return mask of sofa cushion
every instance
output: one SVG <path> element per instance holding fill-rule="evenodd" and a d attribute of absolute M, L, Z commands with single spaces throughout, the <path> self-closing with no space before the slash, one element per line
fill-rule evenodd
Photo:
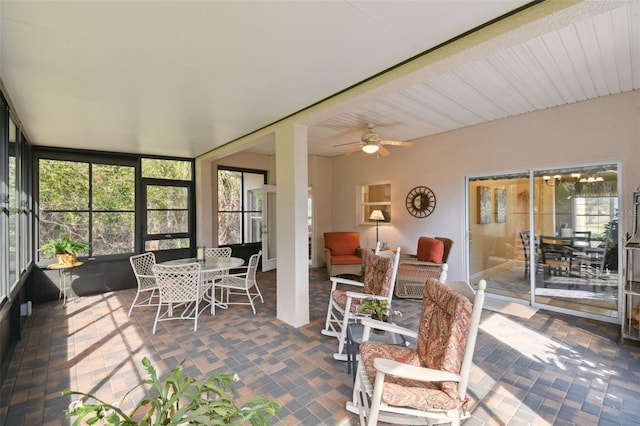
<path fill-rule="evenodd" d="M 439 263 L 442 263 L 444 252 L 444 243 L 438 239 L 426 237 L 420 237 L 418 241 L 417 254 L 417 258 L 419 261 Z"/>
<path fill-rule="evenodd" d="M 349 255 L 356 255 L 356 249 L 360 247 L 359 232 L 326 232 L 324 236 L 325 247 L 331 251 L 332 256 Z"/>

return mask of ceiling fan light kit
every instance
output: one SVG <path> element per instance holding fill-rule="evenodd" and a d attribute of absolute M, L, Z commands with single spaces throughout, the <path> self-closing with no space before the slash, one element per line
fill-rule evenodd
<path fill-rule="evenodd" d="M 385 145 L 407 147 L 412 146 L 412 142 L 392 140 L 382 140 L 377 132 L 373 131 L 375 125 L 372 123 L 367 123 L 367 131 L 361 135 L 361 142 L 354 142 L 338 145 L 336 147 L 358 143 L 360 146 L 346 153 L 347 156 L 355 152 L 361 151 L 367 154 L 378 154 L 384 156 L 388 156 L 390 152 L 384 147 Z"/>
<path fill-rule="evenodd" d="M 361 147 L 362 151 L 368 154 L 372 154 L 378 152 L 379 148 L 379 147 L 377 144 L 373 143 L 367 143 Z"/>

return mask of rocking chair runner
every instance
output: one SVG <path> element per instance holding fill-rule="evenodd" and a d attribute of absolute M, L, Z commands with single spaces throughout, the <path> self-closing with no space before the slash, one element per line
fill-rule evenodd
<path fill-rule="evenodd" d="M 357 312 L 364 298 L 371 297 L 387 300 L 390 307 L 398 264 L 400 257 L 400 247 L 398 247 L 395 254 L 390 251 L 380 252 L 377 246 L 376 254 L 368 255 L 365 260 L 366 264 L 364 283 L 338 277 L 331 277 L 332 285 L 325 326 L 321 334 L 337 337 L 339 342 L 338 351 L 334 356 L 335 359 L 346 361 L 347 357 L 345 350 L 347 327 L 349 323 L 370 316 L 367 312 Z M 349 291 L 337 288 L 337 284 L 359 287 L 363 289 L 361 292 Z"/>
<path fill-rule="evenodd" d="M 484 298 L 485 280 L 480 281 L 476 294 L 467 283 L 459 282 L 444 284 L 432 279 L 425 284 L 421 322 L 417 333 L 394 325 L 368 319 L 361 320 L 364 327 L 363 342 L 360 346 L 361 361 L 358 365 L 357 379 L 354 387 L 353 400 L 347 403 L 347 409 L 360 415 L 361 425 L 376 425 L 378 420 L 395 424 L 425 424 L 449 422 L 453 425 L 459 425 L 461 420 L 470 416 L 466 406 L 466 392 L 475 344 Z M 371 327 L 402 334 L 418 339 L 417 350 L 406 347 L 395 346 L 368 340 Z"/>

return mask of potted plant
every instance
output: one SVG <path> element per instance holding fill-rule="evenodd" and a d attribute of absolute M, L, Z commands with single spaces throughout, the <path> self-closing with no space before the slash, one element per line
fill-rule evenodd
<path fill-rule="evenodd" d="M 388 299 L 379 299 L 371 296 L 364 299 L 358 309 L 358 313 L 366 313 L 370 314 L 372 319 L 376 319 L 382 321 L 388 322 L 391 314 L 397 315 L 401 315 L 401 312 L 391 309 Z"/>
<path fill-rule="evenodd" d="M 205 380 L 197 380 L 184 375 L 181 367 L 184 360 L 171 370 L 169 377 L 162 383 L 149 359 L 144 357 L 142 363 L 151 378 L 142 381 L 124 395 L 123 400 L 136 389 L 146 385 L 150 386 L 148 395 L 139 402 L 130 413 L 125 413 L 118 405 L 105 402 L 90 394 L 74 391 L 65 391 L 62 395 L 78 395 L 86 399 L 72 402 L 65 413 L 68 418 L 75 417 L 74 426 L 82 424 L 95 424 L 100 420 L 102 424 L 123 426 L 146 425 L 212 425 L 225 424 L 263 426 L 272 424 L 271 417 L 280 411 L 280 404 L 267 398 L 258 397 L 239 403 L 234 402 L 233 382 L 238 380 L 237 376 L 226 374 L 216 374 Z"/>
<path fill-rule="evenodd" d="M 88 249 L 88 244 L 71 240 L 70 235 L 66 235 L 63 237 L 58 239 L 50 240 L 39 248 L 39 251 L 43 253 L 43 255 L 49 258 L 56 257 L 59 264 L 74 264 L 78 255 L 82 252 Z"/>

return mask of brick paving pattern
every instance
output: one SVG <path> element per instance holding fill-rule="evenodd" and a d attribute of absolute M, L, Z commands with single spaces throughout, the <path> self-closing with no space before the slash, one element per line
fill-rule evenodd
<path fill-rule="evenodd" d="M 257 305 L 257 315 L 253 315 L 249 306 L 233 306 L 212 316 L 206 311 L 201 315 L 196 333 L 190 320 L 159 323 L 156 335 L 151 334 L 155 308 L 136 308 L 129 319 L 126 314 L 135 293 L 131 290 L 73 299 L 64 308 L 59 301 L 34 306 L 33 315 L 26 319 L 22 339 L 13 352 L 9 370 L 2 386 L 1 425 L 70 425 L 63 412 L 71 401 L 60 392 L 70 389 L 89 392 L 109 401 L 116 401 L 145 376 L 141 361 L 144 356 L 150 357 L 162 377 L 183 358 L 186 374 L 202 378 L 215 373 L 237 373 L 242 380 L 236 384 L 236 393 L 241 400 L 254 395 L 270 396 L 282 403 L 282 411 L 274 423 L 292 425 L 356 425 L 359 419 L 343 408 L 351 396 L 352 378 L 346 372 L 346 363 L 334 360 L 332 354 L 337 350 L 337 340 L 320 334 L 324 322 L 330 285 L 324 269 L 310 269 L 310 324 L 294 329 L 275 318 L 275 272 L 259 273 L 258 282 L 266 301 Z M 469 396 L 474 412 L 464 425 L 623 425 L 640 424 L 640 346 L 634 342 L 617 345 L 619 326 L 540 310 L 528 320 L 484 310 L 470 379 Z M 416 328 L 421 303 L 400 298 L 393 306 L 403 312 L 396 323 Z M 122 404 L 126 409 L 141 397 L 141 391 L 132 395 Z"/>

